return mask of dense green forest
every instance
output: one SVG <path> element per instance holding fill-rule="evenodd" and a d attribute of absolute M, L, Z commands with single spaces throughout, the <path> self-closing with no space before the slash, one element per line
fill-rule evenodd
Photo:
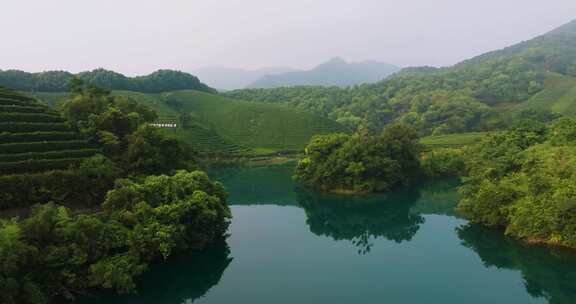
<path fill-rule="evenodd" d="M 532 109 L 530 99 L 538 94 L 554 87 L 557 82 L 551 79 L 576 77 L 576 22 L 572 22 L 544 35 L 499 51 L 488 53 L 447 68 L 408 68 L 379 83 L 345 88 L 329 87 L 289 87 L 270 89 L 251 89 L 226 92 L 227 96 L 240 99 L 287 104 L 292 107 L 329 117 L 347 126 L 352 130 L 367 123 L 374 132 L 379 132 L 386 123 L 398 121 L 415 125 L 422 135 L 436 135 L 474 131 L 484 131 L 504 128 L 525 110 L 542 112 L 538 115 L 545 118 L 552 112 L 560 112 L 558 108 L 540 107 Z M 549 98 L 547 102 L 551 104 L 555 101 Z"/>
<path fill-rule="evenodd" d="M 5 89 L 0 90 L 1 115 L 10 120 L 0 125 L 0 165 L 3 173 L 0 177 L 0 210 L 25 210 L 26 218 L 0 219 L 0 302 L 10 304 L 31 303 L 49 303 L 62 298 L 72 299 L 97 289 L 110 289 L 120 292 L 132 292 L 136 289 L 134 279 L 148 268 L 149 264 L 168 257 L 179 251 L 203 248 L 225 237 L 230 215 L 226 201 L 227 195 L 221 184 L 210 180 L 204 172 L 198 171 L 194 152 L 183 142 L 150 125 L 157 117 L 157 113 L 147 106 L 124 97 L 114 96 L 107 90 L 87 84 L 76 77 L 70 85 L 71 91 L 59 114 L 33 99 Z"/>
<path fill-rule="evenodd" d="M 306 148 L 304 156 L 299 162 L 296 169 L 295 178 L 306 184 L 326 191 L 340 193 L 365 193 L 386 191 L 397 185 L 405 185 L 418 175 L 420 146 L 416 132 L 412 127 L 400 124 L 389 124 L 380 135 L 374 136 L 364 133 L 358 133 L 353 135 L 339 134 L 332 134 L 314 137 Z"/>
<path fill-rule="evenodd" d="M 213 93 L 217 91 L 204 84 L 196 77 L 190 74 L 178 71 L 168 70 L 159 70 L 146 76 L 128 77 L 122 74 L 103 69 L 97 69 L 92 71 L 83 72 L 76 74 L 64 71 L 51 71 L 35 73 L 30 73 L 17 70 L 0 70 L 0 86 L 4 86 L 18 91 L 41 92 L 67 92 L 69 89 L 69 84 L 72 79 L 76 77 L 84 81 L 88 84 L 112 90 L 127 90 L 141 92 L 154 93 L 178 90 L 195 90 Z"/>
<path fill-rule="evenodd" d="M 504 227 L 507 234 L 533 242 L 541 242 L 572 247 L 576 247 L 576 220 L 574 213 L 576 207 L 574 203 L 576 171 L 576 119 L 562 118 L 547 126 L 532 122 L 523 123 L 503 133 L 488 136 L 479 144 L 469 148 L 463 155 L 466 168 L 463 180 L 464 184 L 461 190 L 463 197 L 459 205 L 459 211 L 473 221 L 487 225 Z"/>
<path fill-rule="evenodd" d="M 205 173 L 181 171 L 172 176 L 148 176 L 141 183 L 127 180 L 118 181 L 116 187 L 108 193 L 102 205 L 102 212 L 91 214 L 77 214 L 64 207 L 49 204 L 36 206 L 28 218 L 21 220 L 0 220 L 0 301 L 7 304 L 29 304 L 50 303 L 55 297 L 72 299 L 94 289 L 112 289 L 122 293 L 135 291 L 134 278 L 146 270 L 151 262 L 167 258 L 176 252 L 188 249 L 200 249 L 211 243 L 222 239 L 227 229 L 230 213 L 226 204 L 226 195 L 222 186 L 209 180 Z"/>

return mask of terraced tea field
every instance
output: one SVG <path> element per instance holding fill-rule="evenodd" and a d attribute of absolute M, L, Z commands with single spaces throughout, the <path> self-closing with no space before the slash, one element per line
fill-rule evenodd
<path fill-rule="evenodd" d="M 193 123 L 187 128 L 179 128 L 174 131 L 177 136 L 185 140 L 201 153 L 245 154 L 264 153 L 288 150 L 302 150 L 313 135 L 341 131 L 341 126 L 333 121 L 310 114 L 285 107 L 280 105 L 234 100 L 218 95 L 195 91 L 180 91 L 158 94 L 150 94 L 126 91 L 115 91 L 113 94 L 132 98 L 155 109 L 161 117 L 177 117 L 182 114 L 189 114 Z M 54 105 L 66 97 L 67 93 L 34 93 L 35 96 L 49 104 Z"/>
<path fill-rule="evenodd" d="M 80 162 L 86 158 L 94 155 L 98 150 L 91 147 L 87 141 L 78 134 L 72 131 L 56 111 L 30 97 L 24 96 L 0 87 L 0 174 L 11 174 L 37 172 L 65 169 Z"/>

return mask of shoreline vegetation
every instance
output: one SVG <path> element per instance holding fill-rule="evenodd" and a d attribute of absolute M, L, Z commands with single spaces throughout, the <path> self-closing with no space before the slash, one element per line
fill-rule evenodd
<path fill-rule="evenodd" d="M 70 84 L 71 92 L 57 115 L 35 100 L 12 91 L 0 88 L 0 107 L 11 115 L 5 115 L 11 127 L 0 126 L 0 147 L 10 147 L 0 151 L 0 165 L 13 171 L 0 177 L 0 210 L 7 210 L 11 217 L 0 219 L 0 302 L 8 304 L 43 304 L 65 299 L 74 299 L 96 291 L 111 290 L 117 293 L 136 292 L 135 278 L 147 270 L 150 264 L 160 262 L 179 252 L 187 250 L 200 250 L 213 243 L 225 239 L 231 216 L 226 200 L 227 195 L 221 183 L 211 181 L 205 173 L 197 170 L 199 164 L 194 152 L 183 142 L 149 125 L 157 116 L 153 110 L 133 100 L 112 95 L 106 90 L 86 84 L 77 78 Z M 77 138 L 83 138 L 81 148 L 88 144 L 91 148 L 81 159 L 60 159 L 60 154 L 68 154 L 68 141 L 62 141 L 52 147 L 65 150 L 44 152 L 43 138 L 78 142 Z M 37 124 L 36 119 L 48 116 L 25 114 L 34 111 L 50 112 L 50 123 Z M 42 158 L 55 158 L 58 162 L 49 162 Z M 29 158 L 35 161 L 12 161 Z M 52 131 L 53 125 L 57 125 L 58 130 Z"/>
<path fill-rule="evenodd" d="M 387 192 L 400 185 L 405 185 L 419 176 L 425 176 L 429 178 L 455 176 L 462 180 L 462 185 L 459 189 L 462 197 L 456 210 L 471 222 L 490 227 L 502 227 L 506 235 L 534 244 L 542 244 L 576 249 L 576 204 L 573 198 L 576 194 L 576 119 L 561 118 L 546 124 L 531 120 L 518 121 L 515 126 L 500 132 L 482 135 L 478 144 L 467 145 L 457 148 L 437 148 L 423 152 L 414 130 L 402 125 L 389 125 L 381 135 L 365 135 L 358 133 L 353 135 L 335 134 L 314 137 L 311 141 L 295 170 L 294 178 L 317 191 L 344 196 L 360 196 L 375 192 Z"/>
<path fill-rule="evenodd" d="M 558 245 L 576 248 L 576 216 L 574 203 L 576 172 L 576 119 L 562 118 L 548 125 L 531 122 L 521 123 L 515 127 L 498 134 L 487 136 L 480 144 L 470 148 L 465 155 L 466 173 L 463 177 L 463 185 L 460 190 L 462 198 L 457 209 L 473 222 L 489 226 L 503 227 L 507 235 L 532 242 L 542 242 L 552 245 Z"/>
<path fill-rule="evenodd" d="M 148 269 L 149 264 L 163 260 L 178 252 L 191 249 L 200 250 L 213 243 L 224 239 L 231 215 L 226 202 L 226 194 L 221 184 L 210 181 L 205 173 L 198 171 L 193 172 L 179 171 L 175 175 L 148 176 L 141 184 L 126 180 L 118 181 L 114 189 L 109 191 L 99 213 L 74 214 L 67 208 L 50 203 L 33 207 L 31 215 L 25 219 L 0 220 L 0 292 L 1 303 L 28 304 L 49 303 L 56 299 L 72 300 L 91 291 L 110 289 L 120 293 L 134 292 L 136 288 L 135 278 Z"/>

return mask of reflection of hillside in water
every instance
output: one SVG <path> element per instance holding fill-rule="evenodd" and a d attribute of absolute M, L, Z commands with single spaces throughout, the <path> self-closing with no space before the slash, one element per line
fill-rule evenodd
<path fill-rule="evenodd" d="M 504 237 L 502 231 L 489 229 L 479 226 L 470 224 L 465 226 L 457 228 L 458 235 L 464 245 L 477 253 L 482 260 L 486 267 L 492 267 L 516 270 L 520 270 L 523 276 L 525 288 L 530 295 L 547 299 L 550 304 L 572 304 L 576 302 L 576 254 L 572 251 L 530 245 Z"/>
<path fill-rule="evenodd" d="M 423 214 L 447 215 L 451 216 L 455 215 L 455 207 L 459 198 L 456 190 L 459 184 L 459 180 L 453 179 L 423 182 L 409 187 L 401 188 L 386 194 L 354 197 L 348 197 L 323 195 L 304 190 L 298 191 L 298 197 L 299 205 L 306 210 L 307 218 L 307 223 L 314 234 L 328 236 L 336 240 L 350 240 L 358 247 L 360 253 L 368 253 L 373 245 L 371 240 L 381 237 L 398 243 L 411 240 L 415 236 L 424 220 Z"/>
<path fill-rule="evenodd" d="M 314 234 L 331 237 L 335 240 L 349 240 L 358 247 L 359 253 L 363 254 L 369 252 L 372 246 L 372 240 L 381 237 L 398 243 L 411 240 L 419 229 L 420 224 L 424 222 L 424 218 L 420 215 L 410 211 L 419 197 L 418 191 L 398 191 L 385 195 L 362 197 L 343 197 L 318 195 L 305 190 L 298 192 L 299 204 L 305 210 L 307 217 L 307 223 L 310 229 Z"/>
<path fill-rule="evenodd" d="M 257 204 L 286 205 L 299 205 L 298 197 L 302 195 L 296 193 L 297 183 L 292 180 L 294 168 L 294 163 L 280 165 L 251 168 L 229 168 L 214 170 L 210 173 L 211 177 L 223 183 L 230 195 L 230 205 L 253 205 Z M 455 216 L 454 210 L 459 198 L 457 191 L 460 182 L 456 179 L 438 179 L 440 180 L 427 181 L 391 192 L 392 195 L 401 196 L 411 191 L 419 193 L 419 197 L 412 206 L 412 211 L 417 213 Z M 354 200 L 360 201 L 365 200 L 365 196 Z M 375 195 L 379 199 L 385 195 Z"/>
<path fill-rule="evenodd" d="M 179 255 L 172 257 L 162 264 L 153 266 L 138 282 L 138 295 L 114 296 L 107 298 L 94 299 L 94 303 L 119 304 L 146 304 L 169 303 L 192 303 L 197 299 L 204 296 L 210 289 L 218 284 L 224 272 L 232 260 L 228 246 L 224 241 L 203 251 Z M 91 300 L 80 302 L 83 304 L 90 304 Z"/>
<path fill-rule="evenodd" d="M 412 187 L 414 191 L 420 192 L 420 197 L 412 208 L 412 212 L 424 214 L 444 215 L 451 216 L 457 216 L 455 209 L 460 199 L 460 196 L 457 190 L 461 183 L 459 180 L 454 178 L 455 179 L 439 179 L 421 182 L 417 185 Z"/>
<path fill-rule="evenodd" d="M 214 170 L 210 176 L 220 181 L 225 185 L 230 195 L 230 205 L 250 205 L 261 204 L 284 205 L 298 205 L 306 211 L 309 228 L 314 234 L 329 236 L 336 240 L 349 240 L 358 246 L 360 252 L 368 252 L 372 246 L 371 240 L 380 237 L 397 242 L 410 241 L 416 233 L 424 219 L 420 214 L 454 215 L 454 208 L 458 199 L 457 189 L 458 180 L 441 180 L 426 182 L 392 191 L 386 194 L 355 197 L 343 197 L 318 194 L 308 190 L 296 189 L 297 185 L 292 179 L 294 163 L 281 165 L 256 168 L 233 168 Z"/>
<path fill-rule="evenodd" d="M 286 164 L 282 165 L 252 168 L 229 168 L 210 171 L 211 178 L 222 182 L 230 195 L 229 200 L 229 205 L 259 205 L 263 204 L 282 205 L 296 205 L 296 195 L 294 191 L 295 183 L 292 179 L 294 164 Z"/>

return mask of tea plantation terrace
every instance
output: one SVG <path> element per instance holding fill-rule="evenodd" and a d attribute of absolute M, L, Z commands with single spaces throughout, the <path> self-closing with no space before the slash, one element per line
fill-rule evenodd
<path fill-rule="evenodd" d="M 28 173 L 67 169 L 72 165 L 77 164 L 86 158 L 94 155 L 98 150 L 91 146 L 86 139 L 70 128 L 56 111 L 34 99 L 0 87 L 0 175 L 9 174 Z"/>

